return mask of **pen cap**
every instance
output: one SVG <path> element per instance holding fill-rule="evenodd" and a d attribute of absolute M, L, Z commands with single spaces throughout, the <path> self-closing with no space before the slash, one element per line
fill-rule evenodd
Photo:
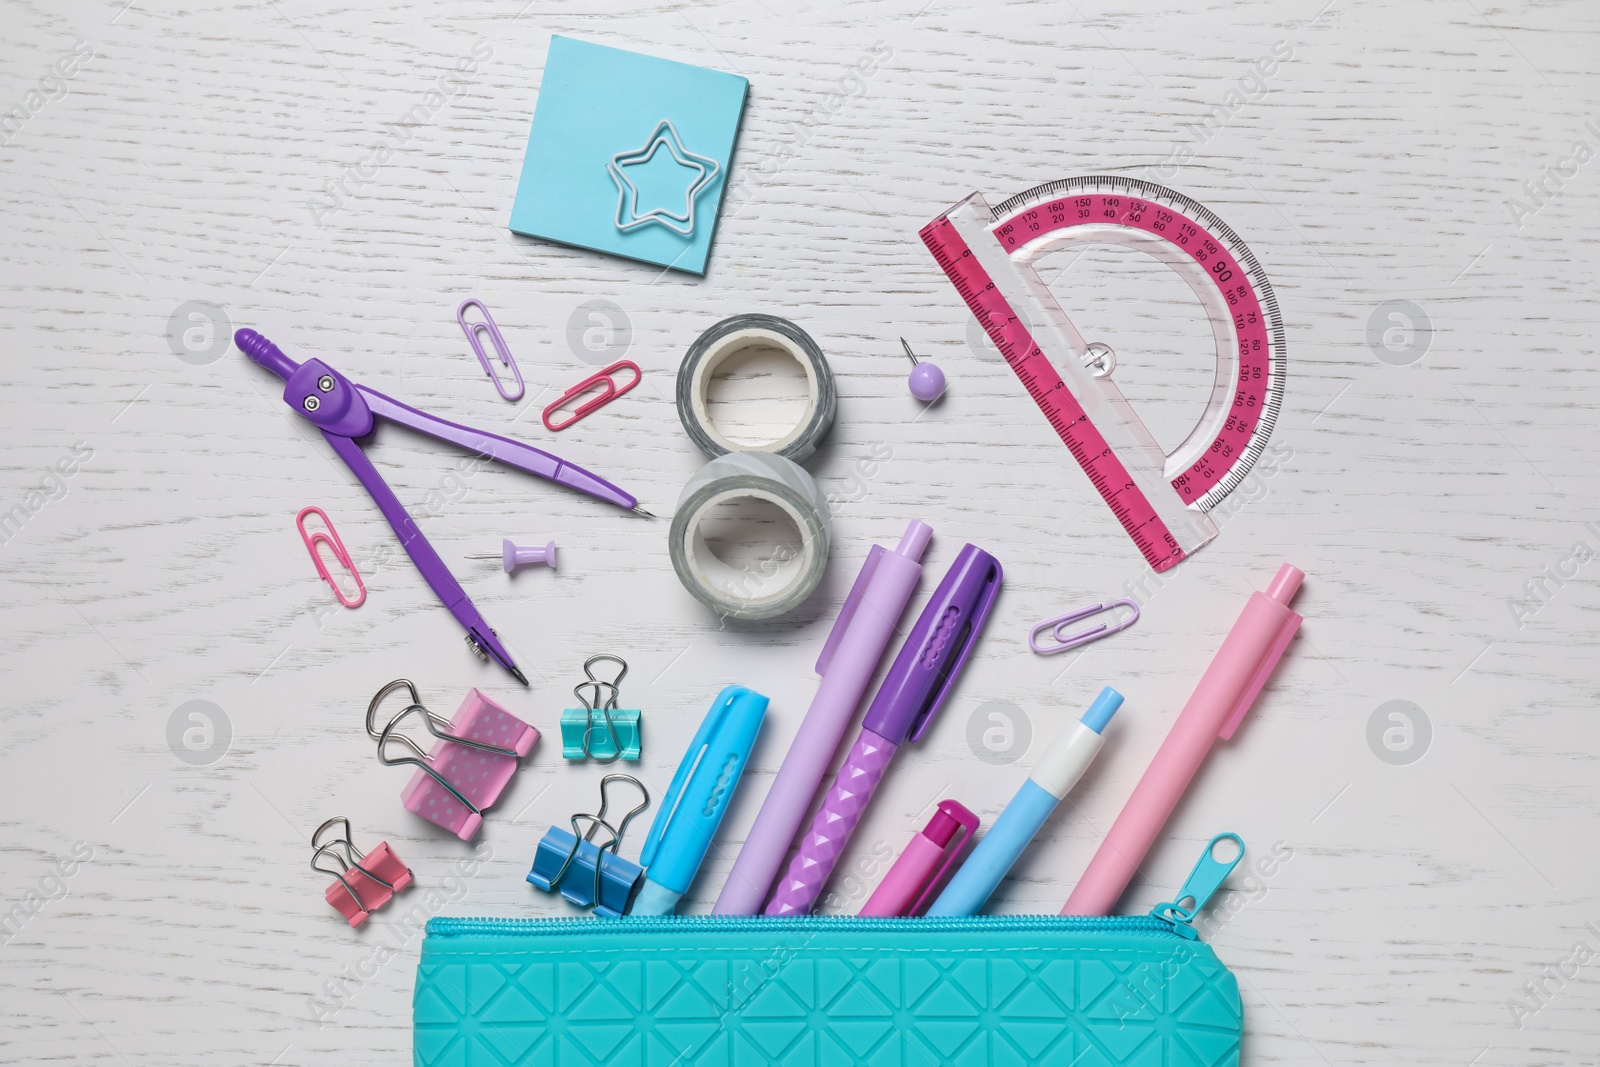
<path fill-rule="evenodd" d="M 1123 696 L 1111 687 L 1105 687 L 1079 722 L 1067 726 L 1052 742 L 1030 772 L 1029 778 L 1059 801 L 1069 792 L 1094 759 L 1103 743 L 1101 731 L 1123 702 Z"/>
<path fill-rule="evenodd" d="M 640 863 L 647 868 L 649 879 L 680 894 L 686 891 L 709 848 L 740 779 L 769 704 L 769 698 L 741 686 L 728 686 L 720 693 L 689 746 L 666 793 L 642 849 Z"/>
<path fill-rule="evenodd" d="M 1090 707 L 1081 717 L 1082 724 L 1097 733 L 1102 733 L 1105 726 L 1124 702 L 1124 697 L 1112 687 L 1105 686 Z"/>
<path fill-rule="evenodd" d="M 911 631 L 877 693 L 863 721 L 863 727 L 895 745 L 920 739 L 936 714 L 969 656 L 989 615 L 1002 582 L 1002 568 L 993 556 L 969 543 L 962 548 Z"/>
<path fill-rule="evenodd" d="M 922 830 L 922 835 L 940 848 L 944 848 L 962 827 L 962 821 L 956 817 L 950 806 L 957 806 L 954 801 L 947 800 L 942 803 Z M 966 808 L 962 808 L 963 813 L 972 814 Z"/>

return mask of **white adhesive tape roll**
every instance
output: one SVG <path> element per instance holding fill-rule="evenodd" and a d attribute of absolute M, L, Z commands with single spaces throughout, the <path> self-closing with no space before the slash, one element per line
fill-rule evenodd
<path fill-rule="evenodd" d="M 680 367 L 677 380 L 676 398 L 680 419 L 693 442 L 709 457 L 748 451 L 774 453 L 800 463 L 809 458 L 832 426 L 837 408 L 837 394 L 832 373 L 816 342 L 796 324 L 775 316 L 760 314 L 743 314 L 724 319 L 707 330 L 691 346 Z M 708 385 L 718 369 L 734 354 L 759 347 L 776 348 L 786 353 L 804 368 L 808 382 L 805 416 L 789 431 L 775 441 L 752 445 L 733 441 L 715 427 L 709 415 Z"/>
<path fill-rule="evenodd" d="M 810 476 L 792 461 L 768 452 L 732 452 L 712 460 L 686 483 L 669 530 L 669 551 L 673 567 L 687 591 L 722 616 L 744 620 L 775 618 L 795 609 L 815 591 L 825 571 L 831 544 L 827 502 Z M 717 558 L 705 541 L 701 526 L 713 508 L 732 500 L 759 500 L 782 509 L 799 535 L 798 550 L 783 545 L 755 571 L 735 567 Z"/>

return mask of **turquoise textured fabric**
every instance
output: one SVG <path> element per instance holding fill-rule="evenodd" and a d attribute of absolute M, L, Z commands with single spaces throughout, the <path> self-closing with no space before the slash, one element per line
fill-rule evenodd
<path fill-rule="evenodd" d="M 414 995 L 416 1067 L 549 1067 L 711 1065 L 718 1067 L 911 1067 L 941 1064 L 976 1067 L 1048 1064 L 1077 1067 L 1222 1067 L 1238 1064 L 1243 1011 L 1236 980 L 1208 946 L 1153 918 L 1089 919 L 997 916 L 953 919 L 725 918 L 488 920 L 436 919 L 429 923 Z"/>

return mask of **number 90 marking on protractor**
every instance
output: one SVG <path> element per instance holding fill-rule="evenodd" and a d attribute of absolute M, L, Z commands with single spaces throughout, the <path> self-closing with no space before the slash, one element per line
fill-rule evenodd
<path fill-rule="evenodd" d="M 1160 259 L 1180 275 L 1206 308 L 1217 347 L 1218 368 L 1212 394 L 1202 418 L 1187 438 L 1167 456 L 1165 474 L 1185 505 L 1204 512 L 1211 509 L 1244 479 L 1264 448 L 1278 416 L 1285 388 L 1286 342 L 1280 311 L 1266 274 L 1246 245 L 1220 218 L 1198 202 L 1156 184 L 1118 175 L 1091 175 L 1051 182 L 1016 196 L 995 207 L 992 230 L 1005 253 L 1024 262 L 1071 244 L 1116 244 L 1136 247 Z"/>

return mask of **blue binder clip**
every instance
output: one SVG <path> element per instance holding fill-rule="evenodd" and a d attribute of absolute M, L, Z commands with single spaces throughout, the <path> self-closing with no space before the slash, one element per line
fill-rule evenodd
<path fill-rule="evenodd" d="M 628 775 L 612 774 L 601 779 L 601 806 L 597 814 L 574 813 L 570 819 L 571 831 L 552 826 L 541 839 L 527 881 L 544 892 L 557 892 L 579 908 L 593 908 L 596 917 L 619 918 L 626 914 L 641 880 L 644 869 L 618 855 L 629 822 L 649 807 L 649 793 L 639 780 Z M 608 804 L 607 787 L 614 781 L 626 781 L 638 788 L 643 799 L 614 826 L 605 820 Z M 607 838 L 597 845 L 593 839 L 597 831 L 605 830 Z"/>

